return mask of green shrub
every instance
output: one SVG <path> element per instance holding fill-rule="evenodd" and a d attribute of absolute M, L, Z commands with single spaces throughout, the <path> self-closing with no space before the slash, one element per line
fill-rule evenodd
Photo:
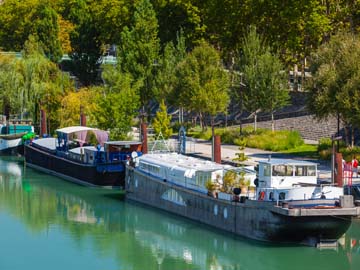
<path fill-rule="evenodd" d="M 279 151 L 288 150 L 300 146 L 304 144 L 304 142 L 300 135 L 298 131 L 277 131 L 273 132 L 269 130 L 262 130 L 254 134 L 249 136 L 247 140 L 246 146 L 249 147 L 262 149 L 272 151 Z"/>
<path fill-rule="evenodd" d="M 332 143 L 330 138 L 321 138 L 319 141 L 318 148 L 319 154 L 320 152 L 321 151 L 330 149 L 331 150 Z"/>
<path fill-rule="evenodd" d="M 221 134 L 219 134 L 221 137 L 221 142 L 224 143 L 230 144 L 234 144 L 235 139 L 240 138 L 239 129 L 225 129 L 223 130 L 222 130 Z"/>
<path fill-rule="evenodd" d="M 343 158 L 345 161 L 350 162 L 354 156 L 355 156 L 358 161 L 360 157 L 360 147 L 358 146 L 354 146 L 356 147 L 344 147 L 340 149 L 341 154 L 342 152 Z"/>

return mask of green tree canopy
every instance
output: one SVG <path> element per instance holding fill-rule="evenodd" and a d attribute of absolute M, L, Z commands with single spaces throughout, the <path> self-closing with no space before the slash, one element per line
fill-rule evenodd
<path fill-rule="evenodd" d="M 192 111 L 197 112 L 203 124 L 203 117 L 207 115 L 211 117 L 212 127 L 214 123 L 214 118 L 217 114 L 226 112 L 229 101 L 228 89 L 229 85 L 229 76 L 225 71 L 220 61 L 219 53 L 211 46 L 205 42 L 201 42 L 199 46 L 195 47 L 193 51 L 187 55 L 183 61 L 179 65 L 177 70 L 178 84 L 177 88 L 178 94 L 178 105 Z"/>
<path fill-rule="evenodd" d="M 355 127 L 359 127 L 360 119 L 360 94 L 359 90 L 360 86 L 360 40 L 358 36 L 348 33 L 339 33 L 331 38 L 329 42 L 321 46 L 316 53 L 312 55 L 312 62 L 311 71 L 312 77 L 309 81 L 307 87 L 309 91 L 308 96 L 308 107 L 317 117 L 324 118 L 338 115 L 345 124 Z"/>
<path fill-rule="evenodd" d="M 122 139 L 126 138 L 128 132 L 131 128 L 132 120 L 138 114 L 139 102 L 139 98 L 138 91 L 141 86 L 141 81 L 135 81 L 129 73 L 124 73 L 112 66 L 106 65 L 103 71 L 103 80 L 105 81 L 105 85 L 102 90 L 102 94 L 98 96 L 97 103 L 96 101 L 97 107 L 94 114 L 99 128 L 106 130 L 110 130 L 110 135 L 111 139 Z"/>
<path fill-rule="evenodd" d="M 286 105 L 288 101 L 289 97 L 287 89 L 287 77 L 284 72 L 284 68 L 277 56 L 272 54 L 270 49 L 257 33 L 255 27 L 251 27 L 248 34 L 245 38 L 243 46 L 243 53 L 240 58 L 239 61 L 240 70 L 243 74 L 245 84 L 244 91 L 242 96 L 246 110 L 254 112 L 255 118 L 255 130 L 256 128 L 256 117 L 259 110 L 269 112 L 273 115 L 274 111 Z M 272 124 L 272 129 L 274 129 L 274 124 Z"/>
<path fill-rule="evenodd" d="M 149 107 L 149 103 L 153 96 L 155 83 L 154 79 L 154 75 L 159 58 L 160 43 L 158 37 L 158 24 L 155 12 L 149 0 L 142 0 L 135 5 L 134 19 L 131 28 L 125 27 L 123 32 L 121 34 L 121 43 L 119 46 L 118 58 L 122 71 L 126 73 L 130 73 L 135 81 L 143 81 L 142 85 L 139 90 L 141 107 L 148 113 Z"/>

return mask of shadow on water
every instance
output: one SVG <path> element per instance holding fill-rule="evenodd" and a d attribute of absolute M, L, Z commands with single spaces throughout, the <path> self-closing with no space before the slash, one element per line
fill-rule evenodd
<path fill-rule="evenodd" d="M 308 247 L 269 244 L 237 237 L 179 217 L 141 205 L 120 200 L 121 196 L 119 190 L 110 190 L 77 186 L 57 178 L 24 167 L 21 159 L 8 158 L 0 160 L 0 218 L 7 212 L 27 228 L 28 233 L 41 238 L 44 232 L 58 234 L 61 239 L 71 239 L 77 249 L 67 256 L 65 250 L 70 250 L 69 246 L 56 246 L 56 250 L 67 257 L 56 265 L 47 265 L 42 268 L 62 269 L 68 266 L 69 261 L 76 260 L 88 269 L 209 269 L 217 270 L 226 269 L 275 270 L 290 269 L 294 270 L 313 269 L 339 270 L 358 269 L 360 261 L 360 221 L 353 224 L 338 250 L 320 250 Z M 48 242 L 46 248 L 39 256 L 51 256 L 52 245 L 57 243 Z M 90 249 L 94 257 L 82 259 L 83 253 Z M 97 267 L 93 262 L 100 260 L 103 267 Z M 0 248 L 0 254 L 6 254 L 7 251 Z M 29 265 L 28 269 L 36 268 L 36 265 Z M 1 243 L 4 245 L 12 243 Z"/>

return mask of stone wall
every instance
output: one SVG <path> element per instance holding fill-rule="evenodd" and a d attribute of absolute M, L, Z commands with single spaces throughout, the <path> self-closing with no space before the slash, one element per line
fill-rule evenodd
<path fill-rule="evenodd" d="M 329 138 L 337 133 L 337 119 L 333 117 L 326 120 L 318 120 L 312 115 L 306 115 L 302 116 L 288 118 L 280 119 L 275 120 L 275 130 L 298 130 L 303 138 L 309 140 L 313 140 L 317 141 L 322 138 Z M 271 121 L 262 121 L 257 123 L 257 128 L 262 128 L 271 129 Z M 253 126 L 253 123 L 247 123 L 243 126 Z M 343 127 L 340 123 L 340 129 Z"/>

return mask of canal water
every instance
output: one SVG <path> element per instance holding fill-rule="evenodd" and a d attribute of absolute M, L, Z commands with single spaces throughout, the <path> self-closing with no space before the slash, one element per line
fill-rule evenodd
<path fill-rule="evenodd" d="M 167 269 L 171 270 L 200 269 L 223 270 L 233 269 L 266 270 L 305 270 L 317 269 L 335 270 L 360 269 L 360 222 L 354 222 L 338 248 L 321 250 L 309 247 L 297 246 L 272 245 L 233 236 L 182 218 L 140 205 L 122 201 L 117 191 L 82 187 L 67 182 L 55 177 L 40 173 L 29 168 L 25 168 L 21 159 L 2 157 L 0 161 L 0 270 L 60 269 L 113 270 L 117 269 L 138 270 Z"/>

